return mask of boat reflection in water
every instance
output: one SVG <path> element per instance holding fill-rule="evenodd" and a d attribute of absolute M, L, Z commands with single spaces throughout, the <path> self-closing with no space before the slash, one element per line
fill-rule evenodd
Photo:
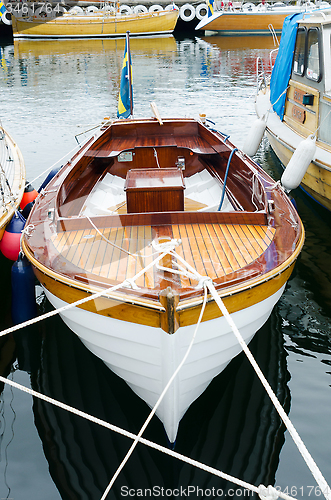
<path fill-rule="evenodd" d="M 104 53 L 105 51 L 114 52 L 118 51 L 122 59 L 125 43 L 125 39 L 94 39 L 90 40 L 78 39 L 64 39 L 62 40 L 14 40 L 14 52 L 16 58 L 24 58 L 28 56 L 38 57 L 47 55 L 51 56 L 58 55 L 95 55 Z M 133 38 L 130 42 L 131 50 L 135 53 L 141 51 L 155 55 L 162 51 L 171 51 L 176 50 L 176 41 L 172 34 L 166 36 Z"/>
<path fill-rule="evenodd" d="M 274 484 L 280 451 L 284 442 L 284 427 L 256 375 L 245 356 L 241 354 L 230 363 L 223 373 L 216 377 L 204 393 L 193 403 L 183 419 L 175 447 L 176 451 L 253 484 Z M 72 332 L 58 318 L 47 323 L 41 348 L 40 365 L 31 372 L 32 388 L 133 433 L 138 433 L 149 412 L 145 403 L 129 389 L 126 383 L 107 368 L 104 363 L 89 352 Z M 34 399 L 33 409 L 38 432 L 42 441 L 51 476 L 63 500 L 75 499 L 90 500 L 99 499 L 126 453 L 131 443 L 128 439 L 41 400 Z M 129 489 L 164 488 L 173 490 L 194 485 L 200 488 L 237 489 L 236 485 L 139 444 L 106 498 L 121 498 Z M 288 374 L 279 317 L 275 311 L 269 320 L 250 343 L 251 350 L 285 409 L 289 410 Z M 166 447 L 167 444 L 165 432 L 159 419 L 154 417 L 143 436 Z"/>

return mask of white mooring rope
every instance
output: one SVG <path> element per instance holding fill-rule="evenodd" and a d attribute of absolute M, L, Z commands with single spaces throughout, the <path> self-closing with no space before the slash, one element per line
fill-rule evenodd
<path fill-rule="evenodd" d="M 123 460 L 119 466 L 100 500 L 105 500 L 111 488 L 124 466 L 127 462 L 134 450 L 139 441 L 139 439 L 142 435 L 156 411 L 164 397 L 170 386 L 184 364 L 190 352 L 194 342 L 198 328 L 201 322 L 207 300 L 207 289 L 208 288 L 204 287 L 204 299 L 203 303 L 197 324 L 192 337 L 191 341 L 185 354 L 181 362 L 175 371 L 166 385 L 153 408 L 139 432 L 134 441 Z"/>
<path fill-rule="evenodd" d="M 0 375 L 0 382 L 16 388 L 32 396 L 49 403 L 64 410 L 76 415 L 126 437 L 130 439 L 135 440 L 138 436 L 128 431 L 84 412 L 36 391 L 4 377 Z M 136 440 L 147 446 L 195 467 L 231 482 L 239 486 L 250 490 L 256 493 L 263 492 L 271 488 L 270 486 L 266 487 L 262 485 L 257 487 L 214 468 L 204 464 L 196 460 L 192 459 L 163 446 L 141 437 Z M 292 497 L 276 490 L 279 497 L 285 500 L 297 500 Z M 269 500 L 267 497 L 260 497 L 264 499 Z"/>
<path fill-rule="evenodd" d="M 179 260 L 186 266 L 186 270 L 180 265 L 175 273 L 186 275 L 192 278 L 192 274 L 197 280 L 199 287 L 204 287 L 204 298 L 199 318 L 186 354 L 167 384 L 154 407 L 147 418 L 138 435 L 133 434 L 55 400 L 23 386 L 1 376 L 0 381 L 8 384 L 41 399 L 128 437 L 134 441 L 110 482 L 101 499 L 105 499 L 118 476 L 139 442 L 163 452 L 178 459 L 257 493 L 262 500 L 275 500 L 279 498 L 286 500 L 294 500 L 293 498 L 271 486 L 266 487 L 262 485 L 256 487 L 213 468 L 149 441 L 141 437 L 171 384 L 188 357 L 201 321 L 207 300 L 207 288 L 230 326 L 238 341 L 261 381 L 265 389 L 312 473 L 320 488 L 321 492 L 327 500 L 331 500 L 330 488 L 278 400 L 255 360 L 209 277 L 202 276 L 180 256 L 174 250 L 181 241 L 173 240 L 163 243 L 153 244 L 154 248 L 163 253 L 147 266 L 139 272 L 131 279 L 107 289 L 53 311 L 0 332 L 0 336 L 4 335 L 79 305 L 111 292 L 125 285 L 130 286 L 135 286 L 135 281 L 149 269 L 155 265 L 168 254 Z M 171 272 L 172 268 L 167 268 L 167 272 Z"/>

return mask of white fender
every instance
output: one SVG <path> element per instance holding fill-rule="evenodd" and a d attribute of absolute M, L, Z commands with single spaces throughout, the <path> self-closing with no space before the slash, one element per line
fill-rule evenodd
<path fill-rule="evenodd" d="M 9 12 L 7 11 L 5 11 L 1 16 L 2 22 L 7 25 L 11 25 L 12 23 L 11 16 Z"/>
<path fill-rule="evenodd" d="M 132 8 L 127 5 L 124 4 L 120 6 L 120 13 L 123 14 L 132 14 Z"/>
<path fill-rule="evenodd" d="M 305 140 L 301 141 L 297 148 L 294 152 L 281 178 L 281 183 L 285 189 L 289 191 L 297 188 L 300 184 L 311 162 L 314 158 L 316 150 L 316 137 L 313 135 L 309 135 Z"/>
<path fill-rule="evenodd" d="M 198 20 L 201 20 L 207 15 L 208 11 L 208 7 L 206 3 L 200 3 L 196 8 L 196 16 Z M 202 14 L 201 12 L 202 10 Z"/>
<path fill-rule="evenodd" d="M 255 155 L 261 142 L 263 136 L 266 128 L 266 123 L 265 116 L 263 116 L 255 120 L 252 125 L 244 144 L 242 151 L 251 157 Z"/>
<path fill-rule="evenodd" d="M 163 11 L 163 7 L 160 5 L 155 4 L 153 5 L 149 8 L 149 12 L 152 12 Z"/>
<path fill-rule="evenodd" d="M 180 17 L 183 21 L 187 22 L 192 21 L 195 17 L 195 9 L 193 6 L 193 5 L 187 3 L 183 5 L 182 5 L 180 9 Z M 187 11 L 189 11 L 189 14 L 187 14 Z"/>
<path fill-rule="evenodd" d="M 148 12 L 148 10 L 146 6 L 142 5 L 138 5 L 134 7 L 133 12 L 136 13 L 144 13 Z"/>

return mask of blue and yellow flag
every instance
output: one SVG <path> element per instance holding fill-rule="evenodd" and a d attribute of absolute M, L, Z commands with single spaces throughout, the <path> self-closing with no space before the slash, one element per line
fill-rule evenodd
<path fill-rule="evenodd" d="M 214 0 L 208 0 L 207 8 L 207 12 L 209 18 L 210 17 L 214 14 Z"/>
<path fill-rule="evenodd" d="M 132 115 L 133 109 L 132 79 L 132 65 L 130 49 L 129 38 L 129 31 L 126 34 L 126 40 L 123 63 L 122 67 L 120 88 L 118 105 L 117 118 L 127 118 Z"/>
<path fill-rule="evenodd" d="M 6 8 L 3 2 L 1 1 L 3 0 L 0 0 L 0 16 L 6 12 Z"/>

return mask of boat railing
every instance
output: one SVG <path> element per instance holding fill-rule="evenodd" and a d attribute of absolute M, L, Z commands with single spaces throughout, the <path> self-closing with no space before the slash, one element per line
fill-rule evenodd
<path fill-rule="evenodd" d="M 257 87 L 257 91 L 258 93 L 261 89 L 265 89 L 267 86 L 267 79 L 264 68 L 263 62 L 260 56 L 258 56 L 256 62 L 256 75 Z"/>
<path fill-rule="evenodd" d="M 268 26 L 268 28 L 272 36 L 274 45 L 276 47 L 280 46 L 279 45 L 279 41 L 276 34 L 275 30 L 272 24 L 270 23 Z"/>
<path fill-rule="evenodd" d="M 278 46 L 277 48 L 272 50 L 269 55 L 270 72 L 270 73 L 272 72 L 275 61 L 275 54 L 277 55 L 279 48 Z"/>
<path fill-rule="evenodd" d="M 275 56 L 278 52 L 279 48 L 277 47 L 277 48 L 272 50 L 269 55 L 269 68 L 267 72 L 266 71 L 261 57 L 259 56 L 257 57 L 256 66 L 256 73 L 257 89 L 258 93 L 261 89 L 265 89 L 268 85 L 269 84 L 272 72 L 276 57 Z"/>

